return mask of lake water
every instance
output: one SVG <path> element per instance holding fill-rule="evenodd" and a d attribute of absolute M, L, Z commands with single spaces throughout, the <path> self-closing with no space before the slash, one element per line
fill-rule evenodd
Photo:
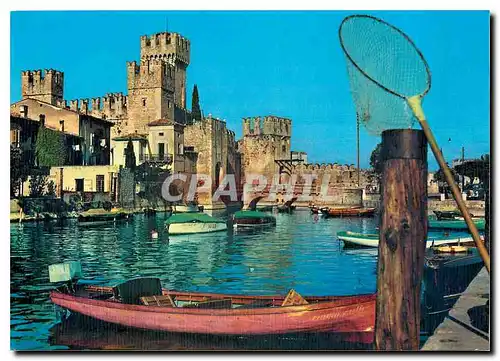
<path fill-rule="evenodd" d="M 376 250 L 343 250 L 335 232 L 346 230 L 374 233 L 379 221 L 374 218 L 325 219 L 306 211 L 296 211 L 294 215 L 278 214 L 276 227 L 255 231 L 230 231 L 201 235 L 167 237 L 163 229 L 166 214 L 160 213 L 153 217 L 138 215 L 130 223 L 93 227 L 81 227 L 74 219 L 58 223 L 11 224 L 11 348 L 18 350 L 48 350 L 74 348 L 74 340 L 90 339 L 101 340 L 107 337 L 98 326 L 91 335 L 82 335 L 79 326 L 59 325 L 53 304 L 49 301 L 49 291 L 53 288 L 48 279 L 48 265 L 73 260 L 80 260 L 85 278 L 109 285 L 135 276 L 154 276 L 160 278 L 164 287 L 176 290 L 250 294 L 286 294 L 291 287 L 304 295 L 348 295 L 374 292 L 376 288 Z M 79 348 L 114 348 L 108 344 L 120 342 L 124 349 L 126 341 L 113 340 L 107 343 Z M 149 233 L 153 229 L 159 230 L 159 239 L 152 240 Z M 190 348 L 188 341 L 184 340 L 180 348 Z M 141 338 L 151 338 L 142 334 Z"/>

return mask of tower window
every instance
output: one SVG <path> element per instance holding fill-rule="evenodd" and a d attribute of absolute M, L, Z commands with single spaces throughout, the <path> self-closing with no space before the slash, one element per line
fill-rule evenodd
<path fill-rule="evenodd" d="M 146 98 L 143 98 L 142 101 L 142 106 L 145 107 L 146 105 Z"/>
<path fill-rule="evenodd" d="M 159 136 L 164 136 L 164 134 L 165 133 L 161 132 L 160 131 Z"/>
<path fill-rule="evenodd" d="M 282 152 L 286 152 L 286 145 L 282 145 Z"/>
<path fill-rule="evenodd" d="M 21 109 L 20 112 L 21 116 L 27 118 L 28 116 L 28 106 L 26 105 L 21 105 Z"/>
<path fill-rule="evenodd" d="M 64 120 L 60 120 L 59 123 L 60 127 L 59 125 L 59 130 L 62 132 L 64 132 Z"/>
<path fill-rule="evenodd" d="M 44 114 L 40 114 L 39 117 L 39 121 L 41 126 L 45 126 L 45 116 Z"/>

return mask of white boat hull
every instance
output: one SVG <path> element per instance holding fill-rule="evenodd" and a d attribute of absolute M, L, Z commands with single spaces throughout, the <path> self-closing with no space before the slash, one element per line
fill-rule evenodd
<path fill-rule="evenodd" d="M 194 222 L 190 222 L 188 223 L 177 223 L 171 224 L 166 227 L 168 232 L 170 235 L 187 234 L 206 233 L 222 231 L 227 230 L 227 226 L 225 223 L 217 222 L 210 223 Z"/>
<path fill-rule="evenodd" d="M 361 238 L 357 237 L 345 236 L 338 236 L 338 239 L 342 240 L 346 244 L 358 246 L 363 247 L 368 247 L 377 248 L 379 244 L 379 240 L 377 239 Z M 473 242 L 472 237 L 462 237 L 464 238 L 442 239 L 433 239 L 435 240 L 429 239 L 426 243 L 426 248 L 429 248 L 434 245 L 435 246 L 453 243 L 464 242 Z"/>

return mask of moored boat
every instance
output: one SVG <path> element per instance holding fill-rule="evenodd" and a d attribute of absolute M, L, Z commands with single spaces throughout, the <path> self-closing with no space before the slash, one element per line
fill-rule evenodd
<path fill-rule="evenodd" d="M 328 207 L 324 207 L 320 208 L 320 212 L 323 214 L 321 215 L 325 215 L 325 217 L 328 213 L 330 208 Z"/>
<path fill-rule="evenodd" d="M 194 203 L 190 203 L 188 204 L 176 204 L 172 206 L 173 210 L 172 208 L 173 213 L 196 213 L 203 212 L 204 207 L 200 205 Z"/>
<path fill-rule="evenodd" d="M 118 221 L 127 221 L 133 219 L 133 214 L 124 212 L 108 212 L 106 213 L 80 214 L 78 218 L 79 225 L 86 226 L 91 226 L 107 224 L 114 223 Z"/>
<path fill-rule="evenodd" d="M 238 336 L 255 335 L 273 335 L 299 333 L 331 332 L 346 341 L 369 343 L 373 341 L 373 333 L 375 318 L 375 294 L 348 296 L 299 296 L 292 290 L 286 296 L 256 296 L 173 291 L 162 289 L 158 278 L 140 278 L 127 281 L 113 287 L 74 283 L 70 287 L 66 284 L 51 291 L 50 296 L 53 303 L 72 312 L 103 321 L 130 327 L 158 331 L 189 333 L 193 334 Z"/>
<path fill-rule="evenodd" d="M 276 218 L 269 214 L 258 211 L 246 210 L 240 210 L 242 211 L 235 212 L 233 216 L 233 223 L 235 228 L 248 227 L 258 227 L 270 225 L 276 225 Z"/>
<path fill-rule="evenodd" d="M 319 214 L 320 212 L 320 208 L 315 206 L 311 206 L 309 207 L 312 214 Z"/>
<path fill-rule="evenodd" d="M 467 230 L 468 226 L 464 220 L 437 220 L 429 219 L 429 229 L 453 230 Z M 485 218 L 476 218 L 472 221 L 480 231 L 485 229 Z"/>
<path fill-rule="evenodd" d="M 342 231 L 337 233 L 337 238 L 343 241 L 346 248 L 353 247 L 367 247 L 374 248 L 378 247 L 379 241 L 379 234 L 366 234 L 347 231 Z M 456 244 L 460 244 L 473 242 L 472 237 L 455 237 L 451 237 L 437 238 L 432 237 L 428 237 L 426 244 L 426 249 L 434 246 Z"/>
<path fill-rule="evenodd" d="M 370 217 L 375 215 L 376 208 L 349 207 L 348 207 L 344 208 L 330 208 L 326 214 L 327 217 L 364 217 Z"/>
<path fill-rule="evenodd" d="M 295 197 L 282 204 L 277 206 L 277 211 L 280 213 L 292 213 L 296 208 L 297 207 L 292 204 L 299 198 Z"/>
<path fill-rule="evenodd" d="M 441 211 L 435 210 L 433 211 L 438 221 L 439 220 L 462 220 L 463 222 L 464 218 L 463 216 L 460 212 L 456 211 Z M 484 217 L 477 217 L 472 214 L 470 214 L 471 218 L 474 219 L 480 219 Z"/>
<path fill-rule="evenodd" d="M 205 233 L 223 231 L 227 230 L 227 225 L 225 220 L 210 216 L 204 213 L 181 213 L 171 215 L 165 222 L 165 227 L 170 235 Z"/>

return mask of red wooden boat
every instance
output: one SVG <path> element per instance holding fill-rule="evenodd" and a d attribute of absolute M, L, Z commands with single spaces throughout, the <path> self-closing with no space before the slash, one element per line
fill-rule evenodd
<path fill-rule="evenodd" d="M 375 320 L 375 294 L 351 296 L 326 296 L 304 297 L 306 304 L 282 306 L 285 296 L 256 296 L 173 291 L 162 289 L 159 280 L 154 278 L 141 278 L 131 280 L 114 287 L 104 287 L 88 285 L 77 285 L 71 292 L 72 287 L 62 286 L 51 292 L 50 297 L 53 303 L 73 312 L 103 321 L 136 328 L 160 331 L 200 334 L 237 336 L 327 332 L 333 333 L 344 341 L 371 343 L 373 339 L 373 332 Z"/>
<path fill-rule="evenodd" d="M 325 215 L 328 217 L 350 217 L 354 216 L 361 217 L 369 217 L 374 216 L 376 209 L 376 208 L 351 207 L 349 208 L 331 208 L 329 209 L 327 214 Z"/>

